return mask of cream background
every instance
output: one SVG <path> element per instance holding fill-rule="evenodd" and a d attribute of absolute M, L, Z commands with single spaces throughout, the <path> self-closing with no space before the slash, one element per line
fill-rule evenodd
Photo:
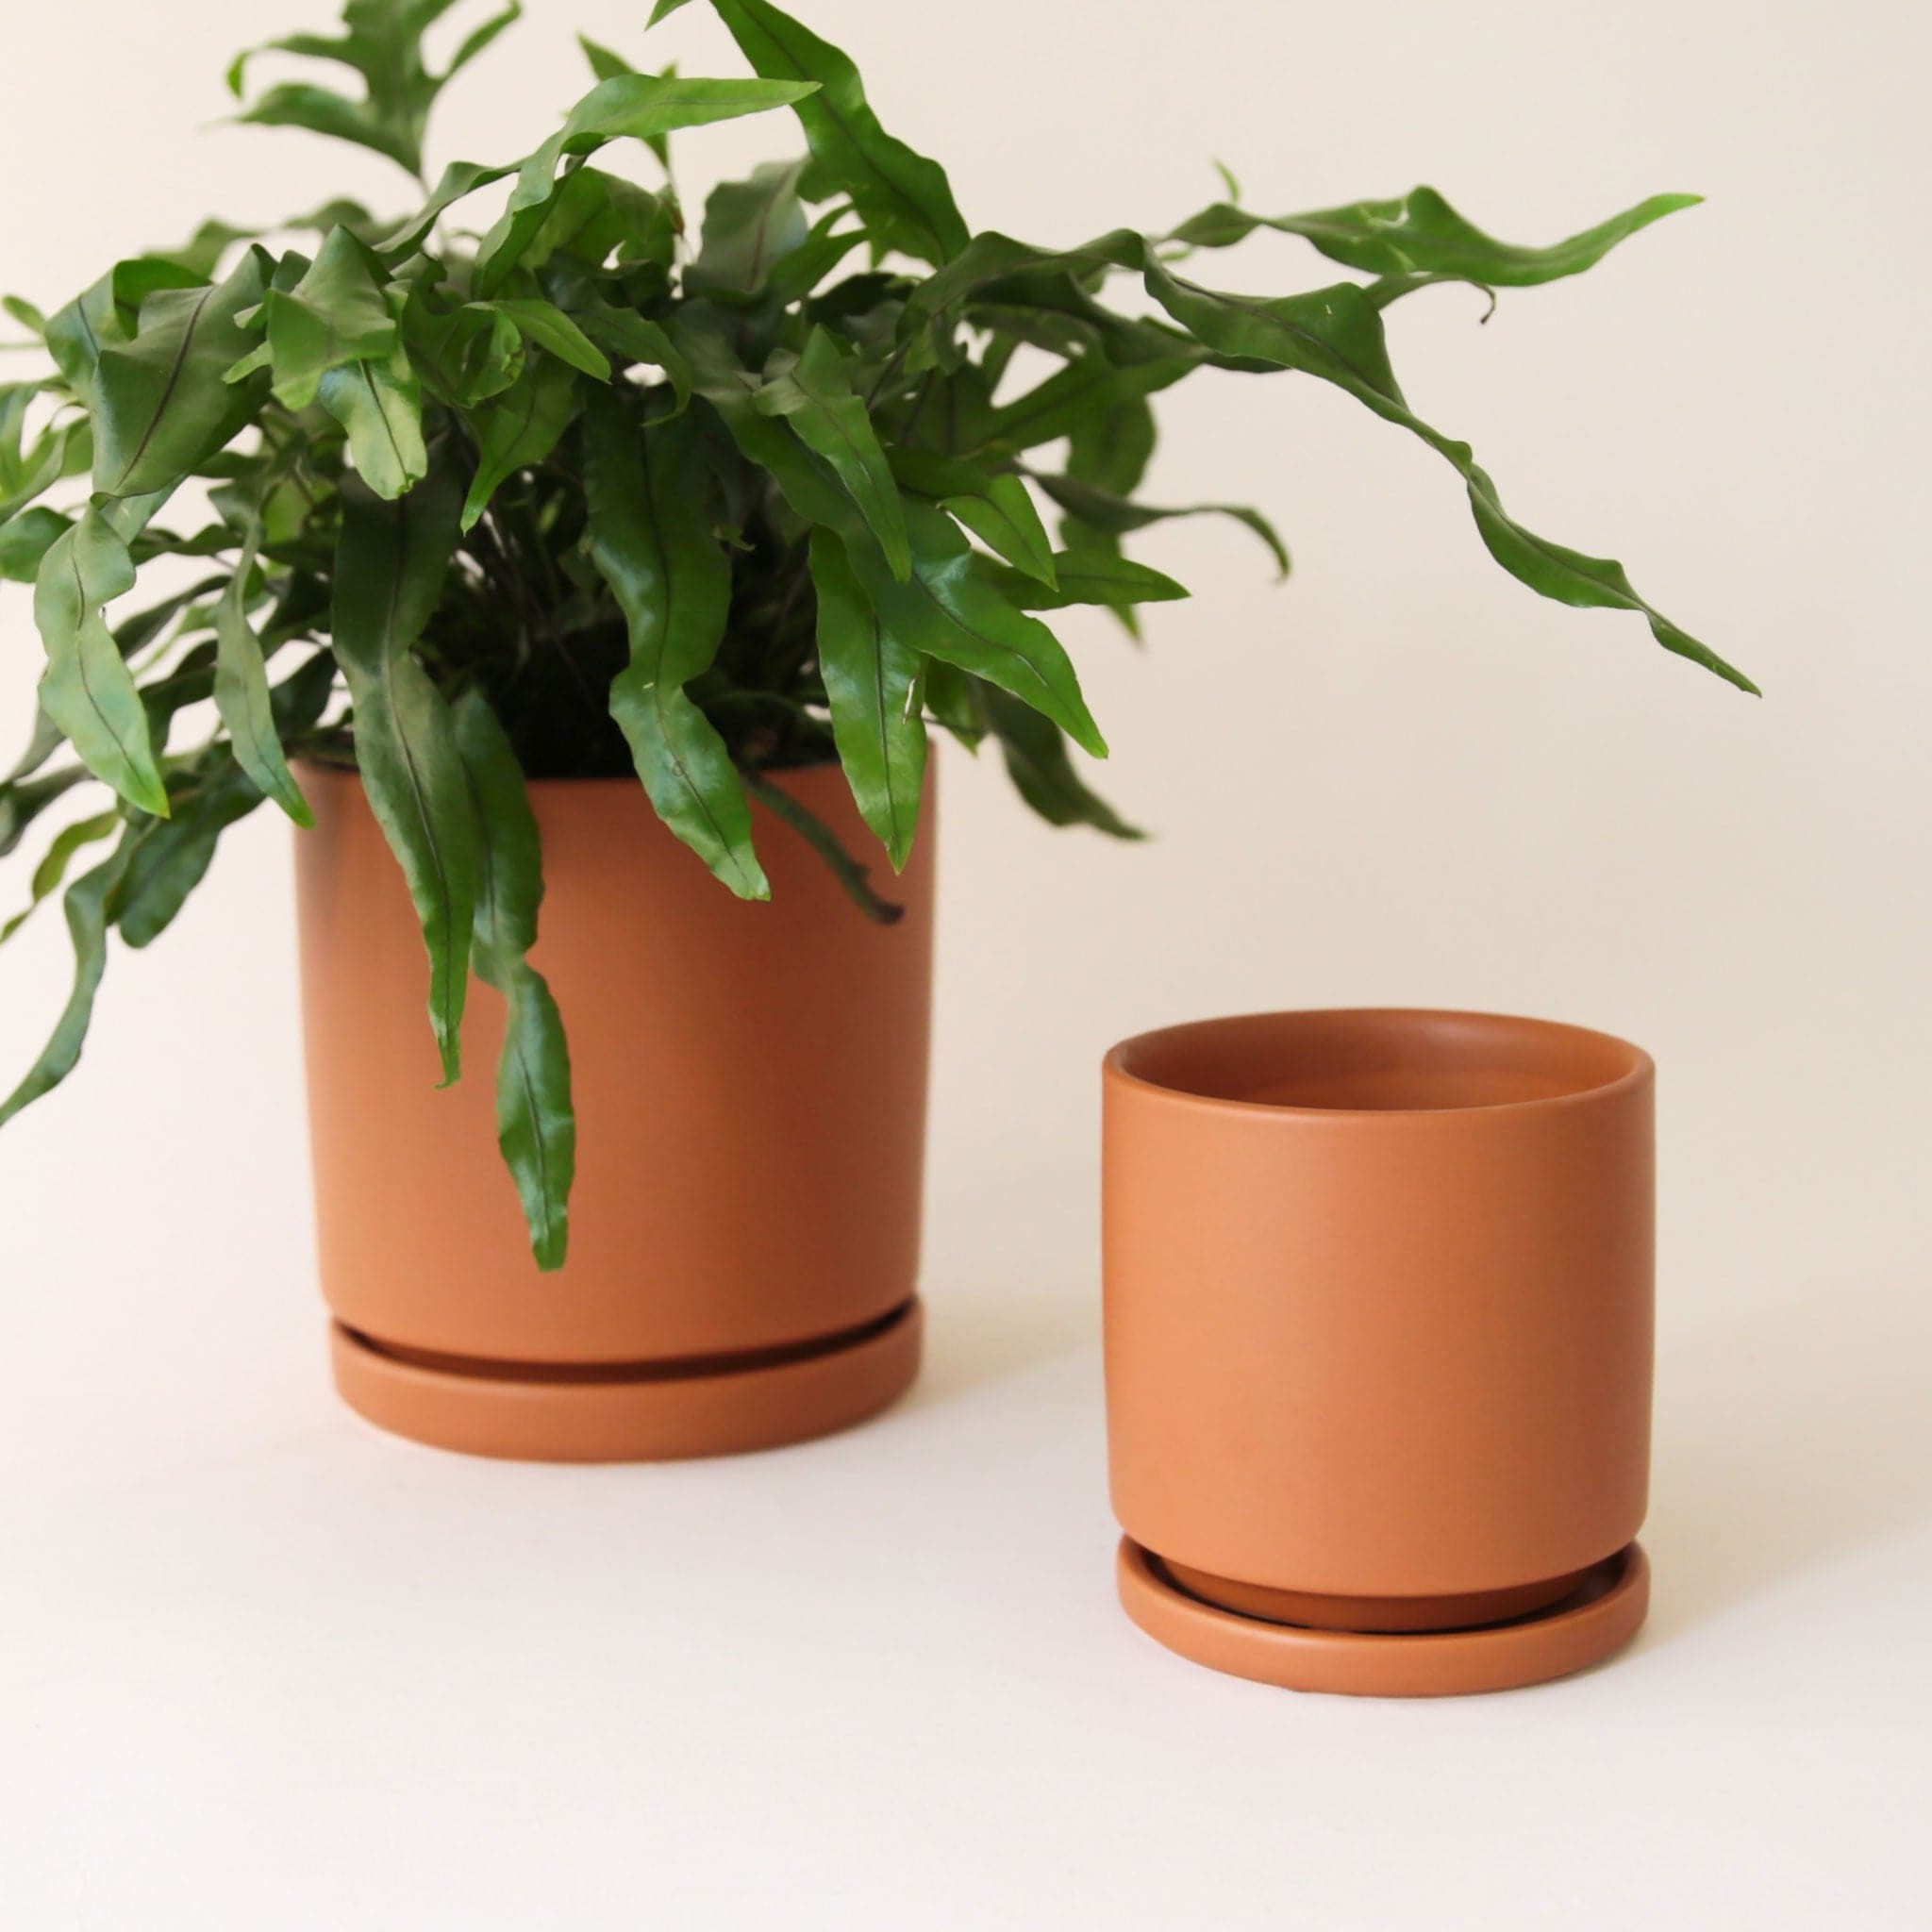
<path fill-rule="evenodd" d="M 1932 1701 L 1928 1252 L 1932 794 L 1919 560 L 1927 526 L 1923 81 L 1932 39 L 1917 8 L 1633 0 L 1613 9 L 1490 0 L 1325 8 L 982 0 L 969 19 L 871 0 L 810 0 L 810 20 L 858 57 L 888 125 L 946 160 L 970 220 L 1063 242 L 1122 221 L 1165 225 L 1215 196 L 1214 155 L 1271 210 L 1434 184 L 1496 233 L 1541 242 L 1661 188 L 1709 195 L 1576 281 L 1506 295 L 1487 329 L 1468 291 L 1429 291 L 1394 312 L 1396 362 L 1420 413 L 1469 440 L 1532 527 L 1624 560 L 1647 595 L 1759 678 L 1761 705 L 1655 649 L 1639 622 L 1542 603 L 1489 563 L 1443 465 L 1312 383 L 1201 378 L 1166 398 L 1154 500 L 1255 499 L 1277 513 L 1298 567 L 1278 590 L 1247 535 L 1213 520 L 1152 532 L 1137 553 L 1193 585 L 1193 603 L 1152 610 L 1144 656 L 1076 612 L 1064 628 L 1116 756 L 1098 782 L 1159 840 L 1136 849 L 1037 826 L 992 767 L 949 759 L 929 1265 L 935 1358 L 922 1396 L 870 1432 L 751 1464 L 582 1473 L 481 1468 L 375 1440 L 325 1393 L 308 1244 L 285 831 L 265 813 L 235 833 L 182 924 L 145 958 L 115 958 L 81 1072 L 1 1137 L 0 1917 L 34 1928 L 878 1925 L 1307 1924 L 1923 1924 L 1924 1867 L 1904 1840 Z M 1651 1632 L 1615 1670 L 1516 1697 L 1427 1708 L 1292 1700 L 1185 1669 L 1127 1629 L 1111 1606 L 1095 1346 L 1095 1059 L 1113 1038 L 1172 1018 L 1274 1006 L 1393 1002 L 1516 1008 L 1608 1026 L 1650 1045 L 1663 1069 L 1662 1346 Z M 384 165 L 269 132 L 212 131 L 227 54 L 323 7 L 71 0 L 8 18 L 0 285 L 58 302 L 118 253 L 353 190 L 403 206 Z M 583 89 L 569 25 L 639 55 L 642 0 L 546 0 L 450 97 L 434 155 L 511 153 Z M 63 996 L 68 963 L 57 917 L 0 958 L 0 1080 L 27 1062 Z M 23 734 L 39 655 L 23 587 L 0 590 L 0 715 Z M 686 187 L 789 146 L 777 119 L 687 137 Z M 1213 278 L 1276 291 L 1325 273 L 1280 237 L 1213 263 Z M 740 71 L 701 5 L 655 38 L 690 71 Z"/>

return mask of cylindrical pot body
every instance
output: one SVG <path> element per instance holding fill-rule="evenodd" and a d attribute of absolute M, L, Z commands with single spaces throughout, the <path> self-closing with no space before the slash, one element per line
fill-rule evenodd
<path fill-rule="evenodd" d="M 1638 1048 L 1583 1028 L 1475 1013 L 1379 1010 L 1273 1014 L 1174 1026 L 1118 1046 L 1104 1064 L 1106 1357 L 1112 1497 L 1122 1527 L 1191 1591 L 1231 1610 L 1320 1627 L 1376 1631 L 1454 1628 L 1519 1616 L 1562 1597 L 1581 1574 L 1631 1543 L 1646 1509 L 1653 1330 L 1653 1064 Z"/>
<path fill-rule="evenodd" d="M 442 1090 L 426 1012 L 427 959 L 411 899 L 354 773 L 311 768 L 303 774 L 318 824 L 296 840 L 309 1102 L 323 1290 L 340 1330 L 384 1370 L 519 1383 L 519 1409 L 546 1391 L 580 1389 L 604 1376 L 642 1385 L 771 1366 L 869 1334 L 912 1307 L 918 1266 L 931 976 L 933 820 L 903 875 L 881 882 L 904 916 L 891 926 L 866 919 L 795 830 L 755 806 L 759 854 L 773 885 L 769 904 L 739 901 L 660 824 L 635 779 L 533 781 L 529 789 L 542 841 L 545 891 L 533 962 L 549 979 L 568 1032 L 578 1134 L 568 1263 L 546 1274 L 532 1260 L 516 1191 L 498 1152 L 494 1084 L 504 1028 L 502 1000 L 473 980 L 460 1082 Z M 859 855 L 872 843 L 836 765 L 780 774 L 778 782 Z M 675 1430 L 606 1439 L 609 1454 L 681 1453 Z M 711 1400 L 708 1434 L 681 1452 L 741 1446 Z M 451 1445 L 506 1454 L 606 1453 L 463 1440 Z M 438 1439 L 438 1429 L 382 1415 L 394 1427 Z"/>

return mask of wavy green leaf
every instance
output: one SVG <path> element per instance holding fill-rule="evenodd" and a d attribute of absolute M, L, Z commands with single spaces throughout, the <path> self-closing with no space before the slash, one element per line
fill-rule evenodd
<path fill-rule="evenodd" d="M 34 507 L 21 512 L 0 525 L 0 578 L 19 582 L 33 582 L 48 548 L 72 527 L 72 518 L 44 507 Z"/>
<path fill-rule="evenodd" d="M 1365 291 L 1353 283 L 1274 301 L 1220 293 L 1179 279 L 1151 258 L 1145 269 L 1146 287 L 1164 308 L 1201 341 L 1223 353 L 1313 375 L 1346 391 L 1375 413 L 1416 436 L 1450 462 L 1465 479 L 1472 508 L 1486 545 L 1504 569 L 1541 594 L 1571 606 L 1621 608 L 1641 612 L 1662 647 L 1698 663 L 1747 692 L 1758 691 L 1753 681 L 1642 600 L 1617 561 L 1591 557 L 1537 536 L 1507 515 L 1488 475 L 1476 465 L 1469 446 L 1441 435 L 1409 412 L 1390 367 L 1380 314 Z"/>
<path fill-rule="evenodd" d="M 680 409 L 688 404 L 693 385 L 689 361 L 661 325 L 629 310 L 612 307 L 589 291 L 571 293 L 568 312 L 584 332 L 623 369 L 641 363 L 660 368 L 671 382 Z"/>
<path fill-rule="evenodd" d="M 124 877 L 131 852 L 143 833 L 130 824 L 113 854 L 68 888 L 63 904 L 75 960 L 75 982 L 68 1001 L 40 1058 L 0 1108 L 0 1126 L 62 1082 L 77 1063 L 91 1023 L 94 1002 L 106 964 L 109 900 Z"/>
<path fill-rule="evenodd" d="M 361 361 L 331 370 L 320 379 L 319 397 L 322 407 L 344 427 L 357 474 L 380 497 L 393 501 L 415 488 L 428 475 L 429 465 L 424 432 L 422 391 L 407 355 L 399 352 L 387 362 Z"/>
<path fill-rule="evenodd" d="M 522 163 L 508 211 L 513 215 L 547 202 L 556 189 L 556 168 L 566 156 L 587 156 L 618 138 L 649 139 L 683 129 L 767 111 L 796 103 L 816 91 L 817 83 L 808 78 L 718 79 L 625 73 L 601 82 L 575 105 L 562 127 Z"/>
<path fill-rule="evenodd" d="M 267 285 L 267 258 L 253 248 L 222 283 L 199 289 L 164 289 L 148 296 L 141 308 L 139 328 L 127 342 L 101 344 L 92 385 L 95 491 L 109 496 L 129 497 L 171 488 L 228 441 L 249 419 L 259 397 L 248 386 L 226 383 L 225 375 L 255 344 L 236 317 L 261 303 Z"/>
<path fill-rule="evenodd" d="M 248 603 L 260 538 L 258 523 L 249 530 L 241 558 L 216 606 L 217 655 L 211 693 L 241 769 L 265 797 L 272 798 L 298 826 L 312 827 L 313 815 L 287 763 L 274 716 L 262 646 L 248 619 Z"/>
<path fill-rule="evenodd" d="M 316 258 L 291 289 L 271 288 L 262 298 L 266 347 L 275 398 L 290 409 L 304 409 L 316 400 L 322 380 L 328 372 L 358 361 L 388 361 L 397 347 L 398 328 L 379 282 L 380 262 L 352 231 L 339 226 L 327 235 Z"/>
<path fill-rule="evenodd" d="M 1166 508 L 1132 502 L 1074 476 L 1031 473 L 1043 491 L 1084 528 L 1116 538 L 1161 522 L 1202 515 L 1223 516 L 1238 522 L 1260 539 L 1275 561 L 1280 575 L 1287 576 L 1291 566 L 1288 549 L 1272 523 L 1253 507 L 1225 504 L 1206 504 Z"/>
<path fill-rule="evenodd" d="M 785 419 L 803 442 L 828 464 L 851 496 L 878 542 L 894 575 L 903 580 L 910 575 L 911 561 L 898 487 L 863 400 L 855 394 L 841 355 L 826 330 L 813 326 L 796 361 L 780 368 L 755 395 L 755 405 L 761 413 Z"/>
<path fill-rule="evenodd" d="M 354 477 L 343 479 L 341 529 L 335 556 L 332 644 L 354 704 L 355 747 L 365 792 L 406 876 L 422 923 L 430 964 L 430 1014 L 447 1085 L 460 1074 L 460 1034 L 477 886 L 477 834 L 466 777 L 447 704 L 413 652 L 438 606 L 458 535 L 459 491 L 445 466 L 438 465 L 424 483 L 398 501 L 385 501 Z"/>
<path fill-rule="evenodd" d="M 851 547 L 851 560 L 867 596 L 885 627 L 908 648 L 948 661 L 1008 691 L 1059 724 L 1095 757 L 1106 757 L 1107 745 L 1086 707 L 1073 665 L 1050 629 L 1018 609 L 982 575 L 967 541 L 948 516 L 915 501 L 908 505 L 908 526 L 913 560 L 911 580 L 901 583 L 887 567 L 882 553 L 869 543 Z"/>
<path fill-rule="evenodd" d="M 805 161 L 760 164 L 747 180 L 720 183 L 707 199 L 699 252 L 683 277 L 686 289 L 752 297 L 763 290 L 774 266 L 805 244 L 810 235 L 798 190 Z"/>
<path fill-rule="evenodd" d="M 342 33 L 334 37 L 304 32 L 281 37 L 239 55 L 228 70 L 229 90 L 239 100 L 245 92 L 247 69 L 256 53 L 274 51 L 345 66 L 360 77 L 364 92 L 359 99 L 306 81 L 272 87 L 236 117 L 245 124 L 298 126 L 371 148 L 420 176 L 423 136 L 431 108 L 441 90 L 521 15 L 521 0 L 509 0 L 464 38 L 441 74 L 429 69 L 423 45 L 424 32 L 448 10 L 455 0 L 345 0 Z"/>
<path fill-rule="evenodd" d="M 1029 610 L 1060 608 L 1077 605 L 1123 606 L 1184 599 L 1191 593 L 1170 576 L 1108 550 L 1069 548 L 1055 555 L 1056 581 L 1051 587 L 1017 571 L 984 565 L 981 572 L 1017 608 Z"/>
<path fill-rule="evenodd" d="M 478 465 L 463 507 L 460 525 L 465 534 L 474 527 L 498 489 L 514 474 L 542 462 L 555 448 L 576 409 L 576 379 L 571 368 L 546 356 L 536 360 L 511 389 L 475 410 L 475 425 L 478 440 Z"/>
<path fill-rule="evenodd" d="M 982 684 L 977 692 L 1011 778 L 1024 802 L 1050 824 L 1059 827 L 1082 824 L 1120 840 L 1138 841 L 1147 835 L 1124 820 L 1079 777 L 1069 752 L 1067 739 L 1056 724 L 995 687 Z"/>
<path fill-rule="evenodd" d="M 1159 391 L 1185 377 L 1199 365 L 1191 358 L 1175 357 L 1119 368 L 1092 357 L 1070 364 L 1031 391 L 994 410 L 981 445 L 1020 452 L 1062 438 L 1101 411 Z"/>
<path fill-rule="evenodd" d="M 416 253 L 429 238 L 441 215 L 452 206 L 483 188 L 518 172 L 520 161 L 493 166 L 458 160 L 447 165 L 426 202 L 407 223 L 384 235 L 375 245 L 378 254 L 398 262 Z"/>
<path fill-rule="evenodd" d="M 753 850 L 751 818 L 741 779 L 720 735 L 682 688 L 711 664 L 724 635 L 730 596 L 730 570 L 689 480 L 699 472 L 696 431 L 689 415 L 641 427 L 625 391 L 599 389 L 589 394 L 584 416 L 585 483 L 591 558 L 625 612 L 631 658 L 610 685 L 610 709 L 631 747 L 640 776 L 663 822 L 741 898 L 768 899 L 771 888 Z"/>
<path fill-rule="evenodd" d="M 713 0 L 714 8 L 756 72 L 771 80 L 805 83 L 817 90 L 801 95 L 792 105 L 816 163 L 850 198 L 877 242 L 925 261 L 942 263 L 962 253 L 970 237 L 942 167 L 885 132 L 868 101 L 858 70 L 848 57 L 767 0 Z"/>
<path fill-rule="evenodd" d="M 461 408 L 475 409 L 508 390 L 521 376 L 527 359 L 524 336 L 511 319 L 485 304 L 469 302 L 450 311 L 433 308 L 426 300 L 411 298 L 403 307 L 402 325 L 411 374 L 435 398 Z"/>
<path fill-rule="evenodd" d="M 110 910 L 123 938 L 134 948 L 144 948 L 167 929 L 208 872 L 223 832 L 261 805 L 264 795 L 224 746 L 207 756 L 188 780 L 172 793 L 170 819 L 148 829 L 132 853 L 125 879 Z"/>
<path fill-rule="evenodd" d="M 124 530 L 142 521 L 142 502 L 150 513 L 158 504 L 148 499 L 88 512 L 48 547 L 37 575 L 33 609 L 48 660 L 40 687 L 41 708 L 92 772 L 142 809 L 165 817 L 168 804 L 139 691 L 105 619 L 105 606 L 132 588 L 137 576 Z"/>
<path fill-rule="evenodd" d="M 598 379 L 608 380 L 611 372 L 607 358 L 572 318 L 551 302 L 530 298 L 497 298 L 488 306 L 508 317 L 527 340 L 537 343 L 561 361 Z"/>
<path fill-rule="evenodd" d="M 848 852 L 832 827 L 808 808 L 796 796 L 759 774 L 746 774 L 745 781 L 749 793 L 810 844 L 858 908 L 875 923 L 891 925 L 904 917 L 905 907 L 883 900 L 870 886 L 870 870 Z"/>
<path fill-rule="evenodd" d="M 45 809 L 75 786 L 92 777 L 84 767 L 67 767 L 40 777 L 11 776 L 0 783 L 0 858 L 8 857 L 16 849 L 29 827 Z"/>
<path fill-rule="evenodd" d="M 543 889 L 540 836 L 520 766 L 506 732 L 481 693 L 472 689 L 453 707 L 457 743 L 465 766 L 478 834 L 479 884 L 475 916 L 474 955 L 479 975 L 507 999 L 506 1029 L 496 1088 L 499 1145 L 522 1200 L 537 1264 L 546 1271 L 562 1267 L 568 1248 L 568 1205 L 575 1166 L 575 1127 L 568 1048 L 560 1015 L 546 981 L 527 959 L 536 940 Z"/>
<path fill-rule="evenodd" d="M 49 319 L 45 344 L 66 381 L 83 404 L 92 406 L 98 360 L 105 347 L 131 343 L 137 331 L 142 306 L 149 295 L 169 290 L 205 290 L 208 278 L 191 267 L 153 257 L 125 259 Z"/>
<path fill-rule="evenodd" d="M 68 824 L 56 835 L 31 877 L 29 905 L 0 925 L 0 944 L 4 944 L 20 929 L 45 900 L 60 889 L 74 858 L 88 845 L 113 835 L 124 823 L 117 810 L 110 810 L 92 817 Z"/>
<path fill-rule="evenodd" d="M 886 629 L 853 572 L 843 545 L 835 532 L 815 528 L 810 541 L 810 566 L 817 603 L 816 648 L 841 761 L 861 816 L 884 845 L 895 872 L 904 870 L 917 830 L 928 747 L 921 705 L 923 658 Z"/>
<path fill-rule="evenodd" d="M 1499 242 L 1470 224 L 1435 190 L 1424 185 L 1399 198 L 1371 200 L 1301 215 L 1263 217 L 1225 203 L 1215 204 L 1182 225 L 1166 239 L 1198 247 L 1227 247 L 1263 227 L 1307 239 L 1323 254 L 1352 268 L 1380 275 L 1429 275 L 1498 287 L 1525 287 L 1588 271 L 1622 242 L 1667 215 L 1697 205 L 1703 197 L 1683 193 L 1655 195 L 1599 225 L 1546 247 L 1526 247 Z"/>
<path fill-rule="evenodd" d="M 928 451 L 895 443 L 888 453 L 893 475 L 904 488 L 937 503 L 995 553 L 1017 569 L 1051 586 L 1054 581 L 1053 547 L 1024 484 L 1015 474 L 991 473 L 974 464 Z"/>

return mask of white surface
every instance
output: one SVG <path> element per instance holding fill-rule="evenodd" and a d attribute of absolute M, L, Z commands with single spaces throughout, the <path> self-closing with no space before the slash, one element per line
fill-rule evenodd
<path fill-rule="evenodd" d="M 179 928 L 144 958 L 115 958 L 86 1063 L 68 1090 L 0 1136 L 0 1924 L 41 1932 L 463 1932 L 1132 1926 L 1911 1928 L 1929 1923 L 1922 1795 L 1932 1696 L 1932 1316 L 1927 1312 L 1932 829 L 1924 604 L 1928 282 L 1911 199 L 1926 177 L 1927 21 L 1915 8 L 1636 0 L 1608 11 L 1499 0 L 1314 8 L 1220 0 L 1173 8 L 986 0 L 941 58 L 903 4 L 812 0 L 811 18 L 859 55 L 888 123 L 945 158 L 973 217 L 1046 241 L 1180 216 L 1216 192 L 1206 156 L 1235 165 L 1259 208 L 1311 207 L 1431 179 L 1498 233 L 1542 240 L 1663 187 L 1712 195 L 1575 283 L 1508 295 L 1486 330 L 1458 293 L 1421 297 L 1393 327 L 1411 399 L 1475 446 L 1531 525 L 1624 557 L 1646 591 L 1762 678 L 1759 707 L 1656 652 L 1634 623 L 1543 605 L 1493 571 L 1441 466 L 1341 400 L 1285 380 L 1176 393 L 1153 497 L 1264 499 L 1297 547 L 1297 581 L 1276 591 L 1241 531 L 1172 525 L 1141 547 L 1201 594 L 1154 617 L 1144 658 L 1096 624 L 1066 629 L 1116 753 L 1107 788 L 1161 839 L 1126 851 L 1035 828 L 989 773 L 952 761 L 930 1237 L 933 1368 L 914 1403 L 848 1439 L 726 1466 L 580 1472 L 477 1466 L 378 1440 L 328 1397 L 309 1257 L 283 833 L 244 825 Z M 1394 1000 L 1573 1016 L 1642 1040 L 1663 1068 L 1663 1306 L 1653 1625 L 1632 1654 L 1586 1678 L 1487 1701 L 1408 1707 L 1309 1700 L 1209 1676 L 1141 1640 L 1113 1607 L 1094 1338 L 1094 1062 L 1109 1039 L 1173 1017 L 1261 1007 Z M 54 300 L 131 245 L 386 179 L 275 134 L 194 137 L 228 51 L 306 9 L 185 0 L 137 44 L 125 0 L 71 0 L 9 21 L 0 282 Z M 643 0 L 558 0 L 465 84 L 438 156 L 504 153 L 580 88 L 564 22 L 635 50 Z M 0 958 L 0 1057 L 23 1066 L 63 993 L 62 935 L 50 920 Z M 0 719 L 22 721 L 38 658 L 22 591 L 0 597 Z M 776 122 L 693 137 L 691 176 L 781 150 Z M 1323 274 L 1287 243 L 1236 257 L 1226 280 L 1284 288 Z M 690 71 L 737 71 L 694 6 L 664 36 Z M 82 124 L 51 62 L 73 44 L 100 49 Z"/>

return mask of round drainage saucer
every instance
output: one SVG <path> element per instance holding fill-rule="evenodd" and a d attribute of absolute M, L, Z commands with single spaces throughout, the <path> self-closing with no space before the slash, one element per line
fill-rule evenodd
<path fill-rule="evenodd" d="M 691 1361 L 575 1368 L 446 1358 L 411 1359 L 336 1323 L 330 1332 L 336 1387 L 352 1407 L 380 1428 L 433 1446 L 484 1457 L 549 1461 L 641 1461 L 720 1456 L 782 1446 L 845 1428 L 888 1407 L 910 1387 L 920 1364 L 924 1322 L 917 1299 L 859 1330 L 786 1348 Z"/>
<path fill-rule="evenodd" d="M 1172 1579 L 1158 1558 L 1124 1537 L 1118 1551 L 1117 1580 L 1122 1606 L 1140 1628 L 1173 1652 L 1213 1670 L 1289 1689 L 1370 1696 L 1435 1696 L 1485 1692 L 1526 1686 L 1573 1673 L 1606 1658 L 1629 1641 L 1642 1624 L 1648 1607 L 1650 1569 L 1641 1545 L 1634 1543 L 1593 1568 L 1574 1591 L 1542 1611 L 1494 1625 L 1440 1633 L 1369 1634 L 1342 1633 L 1272 1623 L 1215 1607 L 1187 1593 Z"/>

